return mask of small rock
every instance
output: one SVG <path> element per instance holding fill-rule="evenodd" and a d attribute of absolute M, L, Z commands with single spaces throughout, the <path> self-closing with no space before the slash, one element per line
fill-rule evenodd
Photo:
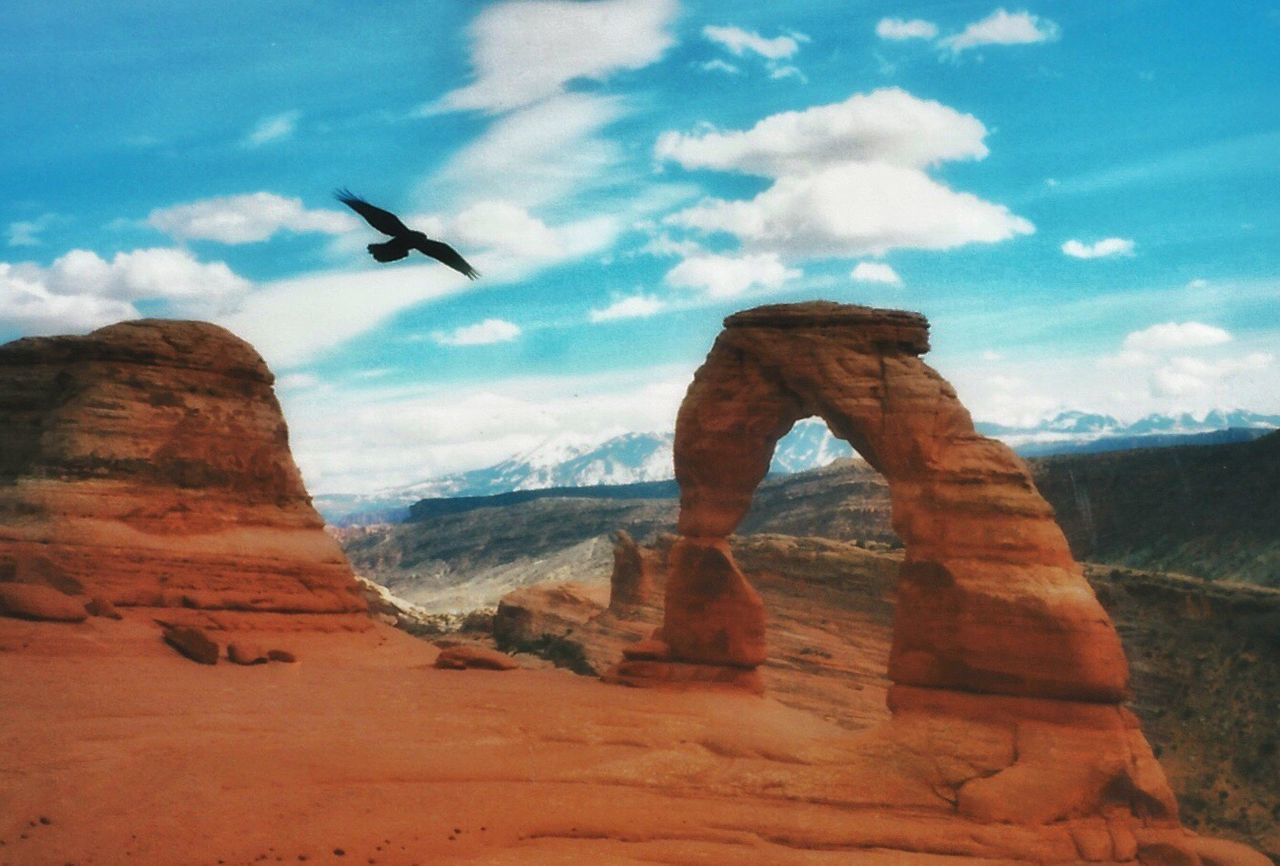
<path fill-rule="evenodd" d="M 93 596 L 85 606 L 88 613 L 94 617 L 107 618 L 115 620 L 120 620 L 124 617 L 111 601 L 105 597 L 100 596 Z"/>
<path fill-rule="evenodd" d="M 295 663 L 297 659 L 296 655 L 289 651 L 281 649 L 272 649 L 267 652 L 267 657 L 269 661 L 288 663 Z"/>
<path fill-rule="evenodd" d="M 74 622 L 84 621 L 88 616 L 84 603 L 51 587 L 38 584 L 12 583 L 0 583 L 0 614 L 19 618 L 43 621 Z"/>
<path fill-rule="evenodd" d="M 202 630 L 194 627 L 176 626 L 165 626 L 163 640 L 187 658 L 202 664 L 212 665 L 216 664 L 220 653 L 219 645 L 208 637 Z"/>
<path fill-rule="evenodd" d="M 268 652 L 256 644 L 237 641 L 228 645 L 227 655 L 229 660 L 236 664 L 247 665 L 266 664 L 269 660 Z"/>
<path fill-rule="evenodd" d="M 435 667 L 442 669 L 479 669 L 501 671 L 517 669 L 521 666 L 513 659 L 505 654 L 491 649 L 470 645 L 458 645 L 443 649 L 435 662 Z"/>

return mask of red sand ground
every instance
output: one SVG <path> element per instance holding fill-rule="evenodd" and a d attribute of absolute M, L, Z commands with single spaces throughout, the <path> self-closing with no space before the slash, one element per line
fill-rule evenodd
<path fill-rule="evenodd" d="M 552 670 L 458 671 L 435 669 L 436 647 L 381 625 L 358 633 L 283 632 L 254 638 L 296 652 L 298 664 L 204 666 L 188 661 L 164 645 L 148 611 L 133 609 L 122 622 L 95 619 L 73 625 L 0 619 L 0 866 L 139 864 L 375 863 L 380 864 L 886 864 L 1005 863 L 1076 859 L 1076 844 L 1064 829 L 982 824 L 959 820 L 920 770 L 922 756 L 868 732 L 851 732 L 809 713 L 741 693 L 632 690 Z M 1101 818 L 1074 825 L 1076 835 L 1113 852 L 1121 839 Z M 1222 862 L 1267 862 L 1234 847 Z"/>

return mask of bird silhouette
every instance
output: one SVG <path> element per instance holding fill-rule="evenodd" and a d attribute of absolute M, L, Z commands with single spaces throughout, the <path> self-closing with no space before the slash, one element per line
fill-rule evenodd
<path fill-rule="evenodd" d="M 439 261 L 473 280 L 480 275 L 458 252 L 446 243 L 432 239 L 422 232 L 409 229 L 395 214 L 372 205 L 345 189 L 339 189 L 334 192 L 335 198 L 352 209 L 375 229 L 391 237 L 390 241 L 367 245 L 368 252 L 379 262 L 389 262 L 403 259 L 414 249 Z"/>

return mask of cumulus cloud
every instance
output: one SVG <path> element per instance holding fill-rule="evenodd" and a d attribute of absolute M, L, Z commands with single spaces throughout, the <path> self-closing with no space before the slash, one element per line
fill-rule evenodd
<path fill-rule="evenodd" d="M 589 322 L 596 323 L 633 318 L 643 318 L 651 316 L 666 308 L 666 303 L 658 297 L 650 295 L 640 294 L 619 299 L 607 307 L 599 309 L 592 309 L 589 313 Z"/>
<path fill-rule="evenodd" d="M 294 110 L 266 117 L 260 120 L 246 136 L 243 143 L 248 147 L 258 147 L 269 143 L 283 140 L 292 136 L 296 130 L 297 123 L 301 116 L 301 112 Z"/>
<path fill-rule="evenodd" d="M 433 110 L 479 109 L 488 112 L 509 111 L 563 93 L 566 84 L 575 79 L 604 80 L 617 71 L 640 69 L 658 60 L 675 41 L 667 30 L 678 12 L 677 0 L 601 0 L 587 4 L 568 0 L 529 0 L 494 4 L 482 11 L 470 27 L 471 57 L 476 77 L 470 84 L 446 94 Z"/>
<path fill-rule="evenodd" d="M 983 45 L 1007 45 L 1040 43 L 1057 39 L 1059 34 L 1058 24 L 1023 11 L 1011 13 L 1000 7 L 986 18 L 968 25 L 963 32 L 943 39 L 938 43 L 956 53 Z"/>
<path fill-rule="evenodd" d="M 486 345 L 515 340 L 522 332 L 521 328 L 514 323 L 503 319 L 491 318 L 475 324 L 460 327 L 450 332 L 435 332 L 432 338 L 439 344 L 449 346 L 467 346 Z"/>
<path fill-rule="evenodd" d="M 1068 240 L 1062 245 L 1061 249 L 1064 254 L 1071 257 L 1083 259 L 1101 258 L 1120 255 L 1125 256 L 1132 255 L 1135 245 L 1133 240 L 1114 237 L 1102 239 L 1092 244 L 1087 244 L 1075 239 Z"/>
<path fill-rule="evenodd" d="M 667 217 L 668 224 L 735 235 L 745 247 L 809 257 L 846 257 L 881 254 L 893 248 L 947 249 L 973 242 L 995 242 L 1035 231 L 1031 223 L 1001 206 L 951 189 L 929 177 L 923 169 L 948 160 L 984 159 L 986 127 L 978 120 L 934 101 L 923 100 L 895 87 L 853 96 L 843 102 L 768 116 L 746 131 L 712 131 L 695 134 L 664 132 L 655 144 L 655 156 L 692 169 L 707 168 L 758 175 L 774 179 L 773 185 L 749 200 L 708 199 Z"/>
<path fill-rule="evenodd" d="M 898 88 L 883 88 L 867 94 L 856 94 L 842 102 L 768 116 L 746 131 L 714 131 L 692 134 L 670 131 L 660 134 L 654 149 L 657 159 L 674 161 L 686 168 L 709 168 L 773 177 L 800 173 L 851 162 L 879 162 L 922 169 L 948 160 L 983 159 L 989 152 L 984 143 L 986 128 L 978 119 L 931 100 L 920 99 Z"/>
<path fill-rule="evenodd" d="M 992 204 L 967 193 L 956 193 L 920 171 L 881 163 L 849 163 L 809 174 L 784 177 L 750 201 L 707 200 L 670 216 L 671 223 L 708 232 L 726 232 L 736 236 L 747 245 L 810 257 L 849 257 L 882 254 L 896 248 L 945 250 L 974 242 L 995 242 L 1034 232 L 1032 224 L 1001 205 Z"/>
<path fill-rule="evenodd" d="M 1154 325 L 1145 329 L 1129 333 L 1123 341 L 1123 347 L 1126 351 L 1149 352 L 1209 347 L 1223 344 L 1232 340 L 1231 336 L 1225 329 L 1193 321 L 1184 323 L 1171 322 Z"/>
<path fill-rule="evenodd" d="M 892 267 L 884 263 L 863 261 L 857 264 L 849 274 L 854 281 L 880 283 L 894 285 L 901 285 L 902 281 L 900 277 Z"/>
<path fill-rule="evenodd" d="M 45 267 L 30 263 L 0 263 L 0 322 L 24 333 L 37 334 L 84 331 L 120 320 L 139 317 L 137 301 L 162 301 L 173 314 L 208 316 L 234 307 L 251 288 L 250 283 L 232 272 L 223 262 L 202 263 L 185 250 L 160 248 L 118 253 L 109 261 L 88 250 L 72 250 Z"/>
<path fill-rule="evenodd" d="M 882 39 L 897 41 L 912 39 L 919 39 L 932 40 L 938 35 L 938 28 L 934 23 L 921 19 L 913 19 L 907 20 L 887 17 L 879 20 L 876 26 L 875 33 Z"/>
<path fill-rule="evenodd" d="M 264 241 L 279 231 L 312 232 L 335 235 L 358 228 L 362 223 L 350 214 L 334 210 L 307 210 L 299 198 L 290 198 L 267 192 L 211 198 L 154 210 L 149 215 L 147 221 L 151 226 L 177 239 L 192 240 L 212 240 L 229 244 L 240 244 Z"/>
<path fill-rule="evenodd" d="M 800 270 L 785 266 L 776 253 L 734 255 L 703 254 L 686 258 L 666 274 L 665 281 L 673 287 L 695 290 L 711 299 L 724 299 L 742 296 L 754 290 L 769 290 L 778 288 L 788 281 L 803 276 Z"/>
<path fill-rule="evenodd" d="M 748 31 L 735 26 L 718 26 L 710 25 L 703 28 L 702 34 L 706 39 L 720 45 L 734 55 L 739 57 L 749 54 L 754 54 L 769 60 L 780 60 L 788 58 L 797 53 L 800 41 L 808 38 L 796 35 L 785 35 L 773 38 L 766 38 L 753 31 Z"/>

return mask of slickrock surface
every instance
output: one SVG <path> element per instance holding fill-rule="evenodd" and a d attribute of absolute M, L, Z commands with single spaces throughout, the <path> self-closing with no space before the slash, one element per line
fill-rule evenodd
<path fill-rule="evenodd" d="M 223 329 L 206 323 L 145 320 L 112 325 L 82 337 L 28 338 L 0 346 L 0 573 L 7 562 L 15 580 L 56 585 L 57 580 L 118 606 L 181 607 L 200 610 L 348 614 L 365 610 L 344 556 L 312 507 L 288 448 L 286 427 L 272 389 L 273 377 L 253 348 Z M 27 579 L 35 562 L 43 573 Z"/>
<path fill-rule="evenodd" d="M 903 725 L 854 733 L 812 714 L 740 692 L 626 689 L 558 671 L 449 671 L 432 668 L 439 649 L 381 624 L 361 633 L 290 635 L 299 664 L 195 665 L 160 644 L 150 620 L 128 610 L 122 623 L 93 619 L 73 625 L 0 619 L 0 741 L 5 783 L 0 786 L 0 866 L 171 864 L 246 866 L 253 863 L 502 864 L 893 864 L 1132 863 L 1137 853 L 1163 843 L 1179 854 L 1213 844 L 1177 829 L 1136 826 L 1118 801 L 1110 815 L 1074 815 L 1043 824 L 992 820 L 1000 807 L 1043 816 L 1058 792 L 1088 790 L 1105 780 L 1087 771 L 1098 764 L 1081 748 L 1098 747 L 1108 762 L 1126 762 L 1112 747 L 1130 730 L 1123 713 L 1103 707 L 1064 711 L 1058 701 L 903 693 L 897 710 Z M 1231 845 L 1207 863 L 1267 866 L 1261 857 Z M 1003 794 L 994 788 L 1010 772 L 1022 781 Z"/>

